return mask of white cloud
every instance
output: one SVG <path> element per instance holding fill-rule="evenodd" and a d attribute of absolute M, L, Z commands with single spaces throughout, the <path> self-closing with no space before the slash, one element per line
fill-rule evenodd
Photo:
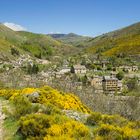
<path fill-rule="evenodd" d="M 50 32 L 47 34 L 62 34 L 62 32 Z"/>
<path fill-rule="evenodd" d="M 15 31 L 24 31 L 28 30 L 20 25 L 13 23 L 6 22 L 2 24 L 4 24 L 4 25 L 11 29 Z"/>

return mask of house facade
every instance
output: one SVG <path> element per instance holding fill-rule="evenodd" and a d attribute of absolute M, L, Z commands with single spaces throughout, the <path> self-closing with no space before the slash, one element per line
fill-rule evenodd
<path fill-rule="evenodd" d="M 138 66 L 134 65 L 132 66 L 121 66 L 118 68 L 126 72 L 135 72 L 139 70 Z"/>
<path fill-rule="evenodd" d="M 95 76 L 97 77 L 93 77 L 93 79 L 91 81 L 91 86 L 93 86 L 97 88 L 101 86 L 102 86 L 102 82 L 103 78 L 99 76 Z"/>
<path fill-rule="evenodd" d="M 93 86 L 95 90 L 95 93 L 103 93 L 103 88 L 102 84 L 103 78 L 102 76 L 95 76 L 95 78 L 94 76 L 92 80 L 91 78 L 91 86 Z"/>
<path fill-rule="evenodd" d="M 86 74 L 87 70 L 85 66 L 83 65 L 74 65 L 73 67 L 72 65 L 71 71 L 72 73 L 79 74 Z"/>
<path fill-rule="evenodd" d="M 104 76 L 103 79 L 103 83 L 102 81 L 103 87 L 103 89 L 105 93 L 116 93 L 117 91 L 117 93 L 121 92 L 122 88 L 122 82 L 120 81 L 116 78 L 108 76 Z"/>
<path fill-rule="evenodd" d="M 132 66 L 132 71 L 138 71 L 139 70 L 138 66 Z"/>
<path fill-rule="evenodd" d="M 62 75 L 63 74 L 70 72 L 72 70 L 68 67 L 64 67 L 59 71 Z"/>

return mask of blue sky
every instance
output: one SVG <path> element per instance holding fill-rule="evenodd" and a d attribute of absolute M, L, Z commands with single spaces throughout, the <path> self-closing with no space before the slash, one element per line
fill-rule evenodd
<path fill-rule="evenodd" d="M 27 28 L 30 31 L 40 33 L 44 33 L 57 32 L 66 33 L 73 32 L 78 34 L 94 36 L 120 28 L 121 28 L 140 21 L 140 0 L 0 0 L 1 7 L 0 10 L 0 22 L 10 22 L 15 23 Z"/>

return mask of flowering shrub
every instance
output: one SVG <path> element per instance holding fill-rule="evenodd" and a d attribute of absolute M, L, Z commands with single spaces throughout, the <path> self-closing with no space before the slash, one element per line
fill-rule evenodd
<path fill-rule="evenodd" d="M 87 124 L 90 125 L 96 125 L 101 121 L 102 117 L 100 113 L 93 112 L 87 119 Z"/>
<path fill-rule="evenodd" d="M 102 123 L 106 124 L 110 124 L 114 125 L 121 126 L 127 125 L 128 121 L 128 120 L 118 115 L 102 115 L 102 120 L 101 118 L 102 122 Z"/>
<path fill-rule="evenodd" d="M 14 121 L 19 122 L 19 126 L 18 133 L 23 136 L 23 139 L 58 140 L 73 140 L 77 139 L 84 140 L 92 139 L 99 140 L 140 140 L 140 121 L 134 122 L 130 121 L 118 115 L 107 115 L 95 112 L 91 112 L 79 99 L 79 98 L 74 95 L 70 93 L 64 93 L 47 86 L 40 88 L 26 88 L 21 90 L 9 89 L 6 90 L 2 89 L 0 91 L 0 96 L 5 98 L 9 100 L 12 105 L 12 113 L 8 116 L 10 117 L 14 116 Z M 77 122 L 69 116 L 66 116 L 62 110 L 65 110 L 79 113 L 78 116 L 82 112 L 87 118 L 87 123 L 85 124 L 81 123 L 79 118 Z"/>
<path fill-rule="evenodd" d="M 72 138 L 73 137 L 78 138 L 87 137 L 89 134 L 89 129 L 83 124 L 79 122 L 75 121 L 72 120 L 71 122 L 70 120 L 61 125 L 57 125 L 55 124 L 50 127 L 47 132 L 47 135 L 53 136 L 57 136 L 66 135 Z"/>
<path fill-rule="evenodd" d="M 45 136 L 47 133 L 46 129 L 50 127 L 50 123 L 48 117 L 44 114 L 31 114 L 29 115 L 25 116 L 27 117 L 21 117 L 19 124 L 20 124 L 20 128 L 19 130 L 24 137 L 27 138 L 31 138 L 29 139 L 37 137 L 39 138 L 40 136 L 40 138 Z"/>
<path fill-rule="evenodd" d="M 131 122 L 124 118 L 118 115 L 107 115 L 99 113 L 97 113 L 93 112 L 87 119 L 87 124 L 90 125 L 96 126 L 94 130 L 93 128 L 94 137 L 95 135 L 95 140 L 129 140 L 134 139 L 139 140 L 140 138 L 140 127 L 139 122 Z"/>
<path fill-rule="evenodd" d="M 30 94 L 37 91 L 37 89 L 33 88 L 24 88 L 26 89 L 22 89 L 21 92 L 23 94 Z"/>
<path fill-rule="evenodd" d="M 65 116 L 53 115 L 55 116 L 50 116 L 43 114 L 32 114 L 28 115 L 24 116 L 26 117 L 21 117 L 20 122 L 20 127 L 19 129 L 22 134 L 25 138 L 35 138 L 37 137 L 41 139 L 41 138 L 46 137 L 45 139 L 52 137 L 61 137 L 62 135 L 65 136 L 73 138 L 81 138 L 88 137 L 89 135 L 89 129 L 83 124 L 79 122 L 65 118 Z M 59 120 L 55 121 L 59 118 Z"/>
<path fill-rule="evenodd" d="M 94 131 L 95 135 L 100 136 L 100 138 L 102 138 L 112 140 L 118 140 L 120 139 L 125 140 L 134 139 L 139 140 L 140 136 L 140 130 L 135 130 L 130 128 L 126 126 L 124 127 L 120 127 L 107 124 L 101 124 L 101 126 Z"/>
<path fill-rule="evenodd" d="M 35 92 L 39 93 L 40 94 L 37 100 L 35 101 L 38 103 L 45 104 L 50 103 L 60 108 L 61 109 L 71 110 L 75 110 L 86 113 L 90 113 L 90 111 L 86 106 L 82 104 L 80 100 L 74 95 L 69 93 L 67 94 L 54 89 L 48 86 L 44 86 L 46 87 L 38 88 L 27 88 L 20 90 L 0 90 L 0 96 L 2 96 L 6 98 L 7 99 L 13 100 L 15 97 L 16 96 L 20 94 L 20 95 L 24 95 L 28 97 L 31 94 Z"/>
<path fill-rule="evenodd" d="M 93 112 L 87 119 L 87 124 L 94 125 L 107 124 L 111 124 L 109 125 L 113 124 L 111 125 L 123 126 L 127 125 L 129 121 L 126 119 L 118 115 L 110 115 L 102 114 L 97 112 Z"/>
<path fill-rule="evenodd" d="M 62 109 L 69 110 L 75 110 L 86 113 L 90 113 L 90 111 L 86 106 L 81 103 L 81 102 L 75 95 L 71 94 L 68 93 L 68 94 L 60 92 L 51 88 L 47 86 L 41 89 L 40 90 L 41 95 L 39 99 L 39 102 L 42 103 L 49 102 L 57 106 Z"/>
<path fill-rule="evenodd" d="M 53 125 L 48 129 L 47 134 L 51 136 L 61 136 L 63 134 L 63 130 L 61 125 L 55 124 Z"/>

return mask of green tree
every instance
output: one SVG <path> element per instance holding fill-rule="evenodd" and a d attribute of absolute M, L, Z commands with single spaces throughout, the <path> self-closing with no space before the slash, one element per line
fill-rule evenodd
<path fill-rule="evenodd" d="M 116 77 L 120 80 L 122 80 L 124 77 L 124 73 L 121 71 L 117 73 Z"/>
<path fill-rule="evenodd" d="M 31 74 L 29 75 L 33 74 L 37 74 L 39 72 L 39 68 L 38 65 L 34 64 L 33 63 L 33 67 L 31 64 L 28 64 L 27 69 L 28 74 Z"/>
<path fill-rule="evenodd" d="M 28 64 L 27 67 L 27 72 L 28 74 L 32 74 L 32 68 L 31 64 Z"/>
<path fill-rule="evenodd" d="M 32 74 L 37 74 L 39 70 L 38 65 L 34 64 L 33 63 L 32 70 Z"/>
<path fill-rule="evenodd" d="M 97 66 L 97 70 L 102 70 L 101 66 Z"/>
<path fill-rule="evenodd" d="M 112 70 L 112 65 L 107 65 L 107 70 Z"/>
<path fill-rule="evenodd" d="M 11 54 L 14 55 L 19 55 L 19 51 L 14 48 L 11 48 Z"/>
<path fill-rule="evenodd" d="M 35 54 L 35 57 L 39 58 L 40 60 L 42 57 L 41 51 L 39 54 Z"/>

